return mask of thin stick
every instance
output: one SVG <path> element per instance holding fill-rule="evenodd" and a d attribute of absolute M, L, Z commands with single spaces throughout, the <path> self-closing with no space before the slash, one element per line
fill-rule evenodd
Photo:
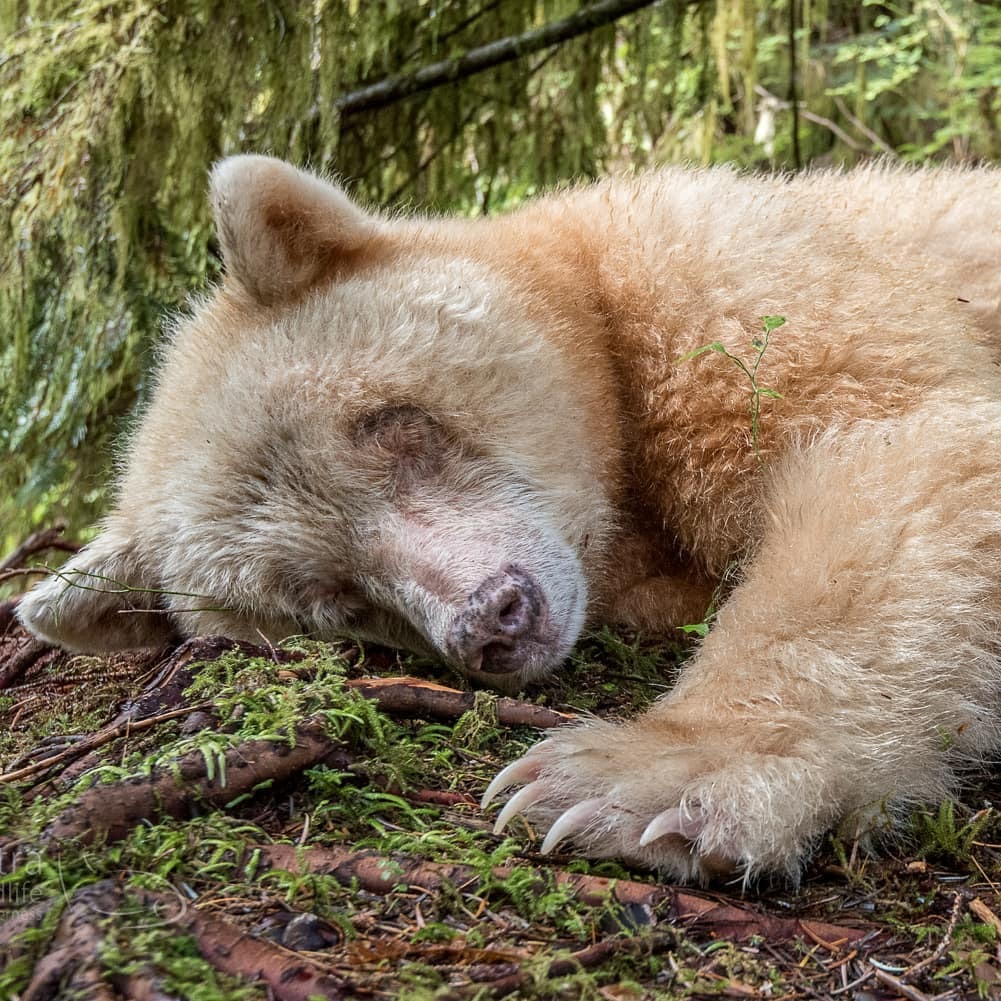
<path fill-rule="evenodd" d="M 962 893 L 956 892 L 954 899 L 951 914 L 941 942 L 931 954 L 923 960 L 904 971 L 900 976 L 901 981 L 906 980 L 935 963 L 943 956 L 953 936 L 961 914 L 964 897 Z M 973 901 L 969 908 L 975 912 Z"/>
<path fill-rule="evenodd" d="M 0 773 L 0 785 L 19 781 L 37 774 L 63 761 L 76 757 L 107 744 L 120 737 L 149 729 L 163 722 L 190 714 L 195 711 L 211 708 L 212 702 L 203 702 L 137 721 L 127 721 L 101 730 L 59 753 L 12 772 Z"/>

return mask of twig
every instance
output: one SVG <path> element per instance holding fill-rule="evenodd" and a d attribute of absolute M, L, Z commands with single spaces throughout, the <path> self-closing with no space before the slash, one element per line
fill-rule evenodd
<path fill-rule="evenodd" d="M 0 571 L 0 583 L 4 583 L 8 580 L 14 579 L 20 577 L 34 575 L 48 575 L 53 572 L 50 567 L 17 567 L 10 569 Z"/>
<path fill-rule="evenodd" d="M 404 798 L 413 803 L 434 805 L 446 807 L 461 806 L 478 806 L 477 800 L 469 794 L 455 791 L 428 789 L 419 789 L 403 793 Z"/>
<path fill-rule="evenodd" d="M 855 140 L 832 120 L 811 111 L 806 105 L 805 101 L 798 102 L 799 112 L 803 118 L 827 129 L 845 144 L 857 152 L 868 152 L 868 150 Z M 790 109 L 790 103 L 773 94 L 760 84 L 756 84 L 754 89 L 756 93 L 774 103 L 775 107 L 782 109 Z"/>
<path fill-rule="evenodd" d="M 928 995 L 906 984 L 900 979 L 878 968 L 873 968 L 872 972 L 875 978 L 882 983 L 895 991 L 901 996 L 908 999 L 908 1001 L 930 1001 Z"/>
<path fill-rule="evenodd" d="M 843 100 L 840 96 L 835 96 L 834 101 L 840 113 L 862 134 L 867 138 L 882 152 L 895 159 L 899 159 L 899 154 L 890 146 L 873 130 L 862 121 L 852 114 Z"/>
<path fill-rule="evenodd" d="M 934 951 L 923 960 L 905 970 L 900 976 L 901 981 L 909 979 L 919 972 L 934 964 L 943 956 L 951 941 L 961 914 L 964 895 L 958 891 L 955 895 L 949 920 L 941 941 Z M 975 914 L 974 903 L 971 901 L 970 908 Z"/>

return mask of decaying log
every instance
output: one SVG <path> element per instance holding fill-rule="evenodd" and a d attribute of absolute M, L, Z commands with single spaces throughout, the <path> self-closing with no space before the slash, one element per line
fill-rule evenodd
<path fill-rule="evenodd" d="M 580 902 L 597 906 L 607 902 L 646 907 L 676 923 L 713 932 L 718 937 L 741 942 L 758 934 L 774 944 L 802 936 L 832 952 L 872 931 L 804 919 L 773 917 L 726 898 L 698 895 L 667 886 L 572 873 L 557 869 L 534 869 L 541 893 L 552 883 L 569 888 Z M 355 883 L 366 891 L 384 896 L 402 884 L 432 892 L 448 884 L 463 889 L 475 889 L 481 880 L 478 871 L 467 865 L 442 863 L 338 847 L 300 849 L 292 845 L 279 844 L 254 846 L 260 864 L 286 871 L 330 875 L 345 886 Z M 493 877 L 504 880 L 516 870 L 511 864 L 493 868 Z"/>

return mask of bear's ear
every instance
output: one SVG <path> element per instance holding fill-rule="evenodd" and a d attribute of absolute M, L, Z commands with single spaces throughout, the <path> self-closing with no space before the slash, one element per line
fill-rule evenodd
<path fill-rule="evenodd" d="M 339 187 L 274 158 L 256 155 L 227 157 L 214 167 L 211 178 L 211 200 L 227 273 L 258 301 L 267 306 L 297 296 L 327 276 L 351 268 L 373 244 L 383 225 L 377 218 L 355 205 Z"/>
<path fill-rule="evenodd" d="M 110 528 L 50 576 L 37 585 L 19 602 L 17 613 L 22 623 L 31 633 L 48 642 L 79 652 L 100 652 L 163 644 L 173 636 L 173 626 L 164 605 L 141 569 L 131 544 L 121 542 Z"/>

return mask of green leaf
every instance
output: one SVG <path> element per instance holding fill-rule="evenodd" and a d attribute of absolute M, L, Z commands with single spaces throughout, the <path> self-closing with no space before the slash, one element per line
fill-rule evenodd
<path fill-rule="evenodd" d="M 701 355 L 711 352 L 728 355 L 728 352 L 724 345 L 718 342 L 713 342 L 702 346 L 676 359 L 676 364 L 681 364 L 691 360 Z"/>
<path fill-rule="evenodd" d="M 707 636 L 709 629 L 708 623 L 702 623 L 688 624 L 677 627 L 683 632 L 689 635 L 695 635 L 701 638 Z"/>

